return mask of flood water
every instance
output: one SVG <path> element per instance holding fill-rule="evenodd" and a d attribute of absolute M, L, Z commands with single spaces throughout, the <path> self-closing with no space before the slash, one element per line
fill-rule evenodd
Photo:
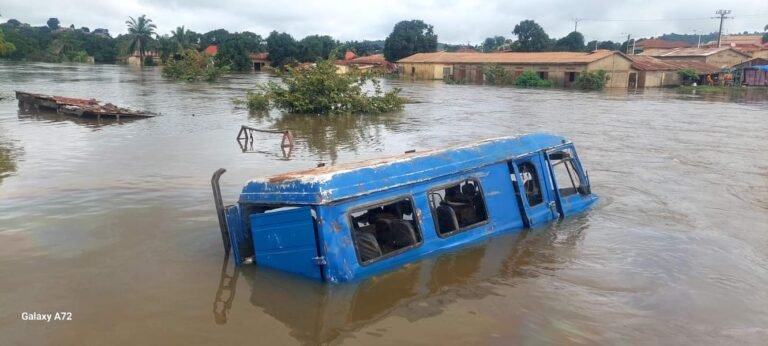
<path fill-rule="evenodd" d="M 164 81 L 157 68 L 0 62 L 0 97 L 12 98 L 0 101 L 0 345 L 159 344 L 359 344 L 684 345 L 765 344 L 768 339 L 768 119 L 768 101 L 764 97 L 683 95 L 668 91 L 586 93 L 554 90 L 528 90 L 430 82 L 384 81 L 385 87 L 400 87 L 414 102 L 397 114 L 329 118 L 280 114 L 254 115 L 233 106 L 231 100 L 270 76 L 254 73 L 227 77 L 216 84 L 189 84 Z M 248 178 L 314 167 L 319 163 L 336 164 L 491 137 L 549 130 L 572 138 L 601 202 L 588 213 L 530 231 L 498 237 L 453 253 L 436 256 L 369 280 L 346 284 L 320 284 L 250 266 L 237 271 L 224 256 L 210 189 L 210 175 L 221 166 L 228 170 L 221 180 L 225 203 L 233 203 Z M 20 113 L 12 90 L 91 98 L 163 113 L 155 118 L 120 123 L 88 121 L 50 115 Z M 279 150 L 280 135 L 259 134 L 245 153 L 234 139 L 241 124 L 262 128 L 293 130 L 297 145 L 288 158 Z M 72 312 L 72 321 L 23 321 L 21 313 Z"/>

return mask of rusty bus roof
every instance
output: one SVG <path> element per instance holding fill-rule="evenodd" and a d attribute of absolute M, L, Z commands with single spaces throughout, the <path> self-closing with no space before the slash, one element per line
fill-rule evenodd
<path fill-rule="evenodd" d="M 539 133 L 519 136 L 489 139 L 442 148 L 419 152 L 409 153 L 393 157 L 372 159 L 359 162 L 320 167 L 250 180 L 244 187 L 240 196 L 240 203 L 305 205 L 310 204 L 325 204 L 340 200 L 425 181 L 470 170 L 569 142 L 566 138 L 554 134 Z"/>

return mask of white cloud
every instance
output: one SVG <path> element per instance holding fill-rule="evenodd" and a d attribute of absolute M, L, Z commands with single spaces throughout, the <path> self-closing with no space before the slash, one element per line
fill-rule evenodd
<path fill-rule="evenodd" d="M 125 0 L 117 2 L 98 0 L 14 0 L 0 8 L 3 21 L 13 18 L 36 25 L 43 25 L 49 17 L 58 17 L 62 25 L 86 26 L 92 29 L 99 27 L 108 28 L 113 35 L 124 33 L 126 17 L 145 14 L 157 24 L 159 33 L 167 33 L 180 24 L 200 33 L 220 28 L 232 31 L 250 31 L 266 36 L 271 30 L 286 31 L 298 39 L 311 34 L 327 34 L 341 40 L 384 39 L 397 21 L 411 19 L 421 19 L 434 26 L 441 42 L 458 43 L 480 43 L 486 36 L 501 35 L 510 37 L 515 24 L 524 19 L 533 19 L 542 25 L 551 37 L 562 37 L 573 29 L 573 18 L 585 18 L 578 27 L 588 40 L 596 39 L 620 41 L 629 33 L 636 37 L 652 36 L 670 32 L 691 33 L 695 30 L 702 32 L 717 31 L 718 21 L 710 18 L 720 6 L 726 6 L 735 18 L 726 21 L 725 32 L 760 31 L 768 22 L 768 1 L 737 0 L 727 3 L 711 0 L 671 2 L 658 0 L 615 2 L 592 0 L 581 1 L 545 0 L 518 2 L 504 1 L 426 0 L 374 2 L 344 0 L 332 1 L 294 1 L 288 2 L 253 0 L 193 0 L 181 1 Z M 637 21 L 637 19 L 656 19 L 660 18 L 677 20 L 659 21 Z M 602 21 L 606 19 L 621 19 L 626 21 Z"/>

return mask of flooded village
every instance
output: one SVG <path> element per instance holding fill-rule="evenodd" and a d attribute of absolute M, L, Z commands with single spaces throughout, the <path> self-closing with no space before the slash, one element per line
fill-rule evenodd
<path fill-rule="evenodd" d="M 394 5 L 375 16 L 355 2 L 340 2 L 333 11 L 310 4 L 266 14 L 222 1 L 221 8 L 133 4 L 101 19 L 86 3 L 76 4 L 79 14 L 31 15 L 23 3 L 0 9 L 0 333 L 1 344 L 326 344 L 681 345 L 764 344 L 768 333 L 768 162 L 762 150 L 768 143 L 768 9 L 737 1 L 723 16 L 708 8 L 685 13 L 639 14 L 622 4 L 595 15 L 570 14 L 556 21 L 528 6 L 513 12 L 507 5 L 444 4 L 461 19 L 428 4 Z"/>

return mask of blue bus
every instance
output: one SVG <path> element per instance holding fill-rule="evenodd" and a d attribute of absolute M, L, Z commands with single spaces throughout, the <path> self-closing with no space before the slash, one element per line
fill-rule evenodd
<path fill-rule="evenodd" d="M 535 227 L 586 210 L 599 198 L 591 192 L 589 178 L 571 141 L 555 134 L 537 133 L 513 137 L 498 138 L 422 152 L 410 151 L 400 156 L 323 167 L 250 180 L 245 185 L 236 205 L 223 206 L 218 182 L 225 169 L 219 169 L 211 179 L 223 242 L 227 252 L 231 250 L 237 265 L 254 263 L 260 266 L 330 282 L 350 281 L 394 269 L 434 253 L 466 245 L 494 235 Z"/>

